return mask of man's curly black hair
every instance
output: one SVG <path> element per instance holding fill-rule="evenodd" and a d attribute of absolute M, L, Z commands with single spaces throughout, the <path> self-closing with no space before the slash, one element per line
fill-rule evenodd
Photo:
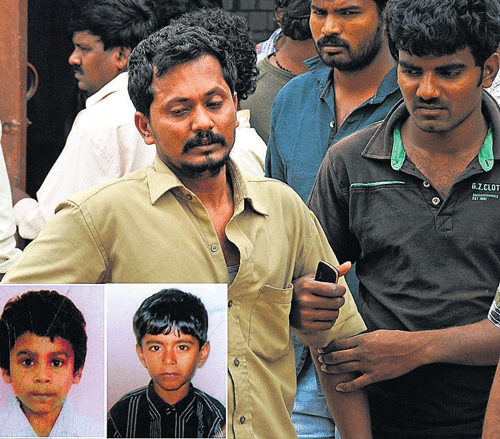
<path fill-rule="evenodd" d="M 386 16 L 389 47 L 393 56 L 397 59 L 400 50 L 419 57 L 428 55 L 441 56 L 452 54 L 469 46 L 475 59 L 476 65 L 482 67 L 485 61 L 497 50 L 500 40 L 500 6 L 498 0 L 389 0 Z"/>
<path fill-rule="evenodd" d="M 256 57 L 255 44 L 251 36 L 251 31 L 246 19 L 231 12 L 218 8 L 212 8 L 210 9 L 202 9 L 184 14 L 177 19 L 172 21 L 172 24 L 182 24 L 188 26 L 198 26 L 203 28 L 210 32 L 223 37 L 228 41 L 231 52 L 236 62 L 237 74 L 237 80 L 235 85 L 235 89 L 239 101 L 245 99 L 256 90 L 256 80 L 259 72 L 256 66 Z"/>

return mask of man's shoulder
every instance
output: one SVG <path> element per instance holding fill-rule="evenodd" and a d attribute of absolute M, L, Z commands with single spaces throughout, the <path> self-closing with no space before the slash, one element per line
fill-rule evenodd
<path fill-rule="evenodd" d="M 147 186 L 147 180 L 148 170 L 153 166 L 148 166 L 135 171 L 131 172 L 119 178 L 112 179 L 104 183 L 96 185 L 72 195 L 68 200 L 77 205 L 81 205 L 93 201 L 97 203 L 101 203 L 105 206 L 114 201 L 123 202 L 123 197 L 131 194 L 135 194 L 137 190 Z"/>
<path fill-rule="evenodd" d="M 284 99 L 291 95 L 293 96 L 305 93 L 309 94 L 316 91 L 319 87 L 319 82 L 312 72 L 308 71 L 297 76 L 291 79 L 283 87 L 278 94 L 276 99 Z"/>
<path fill-rule="evenodd" d="M 126 90 L 118 90 L 111 93 L 92 105 L 80 111 L 75 120 L 75 126 L 84 127 L 91 127 L 95 125 L 104 126 L 111 128 L 120 126 L 126 124 L 135 124 L 134 119 L 135 109 Z"/>

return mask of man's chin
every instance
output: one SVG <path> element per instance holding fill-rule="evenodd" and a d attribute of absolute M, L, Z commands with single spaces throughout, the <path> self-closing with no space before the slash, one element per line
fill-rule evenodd
<path fill-rule="evenodd" d="M 203 177 L 203 176 L 214 177 L 218 176 L 227 164 L 229 157 L 229 153 L 220 159 L 215 160 L 209 156 L 205 162 L 198 164 L 187 163 L 183 163 L 179 166 L 175 168 L 184 176 L 191 179 Z"/>

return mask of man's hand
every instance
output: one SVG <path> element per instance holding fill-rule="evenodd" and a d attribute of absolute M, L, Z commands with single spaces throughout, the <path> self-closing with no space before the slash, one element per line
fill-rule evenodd
<path fill-rule="evenodd" d="M 355 372 L 362 373 L 359 377 L 351 381 L 339 384 L 336 389 L 342 392 L 350 392 L 358 390 L 369 384 L 401 376 L 424 364 L 423 346 L 416 343 L 415 333 L 391 330 L 379 330 L 373 332 L 359 335 L 346 339 L 334 341 L 325 348 L 319 350 L 321 354 L 318 359 L 321 364 L 321 370 L 328 373 L 341 374 L 348 372 Z"/>
<path fill-rule="evenodd" d="M 314 278 L 315 273 L 311 273 L 294 281 L 294 287 L 290 317 L 290 324 L 297 329 L 304 331 L 314 331 L 329 330 L 334 324 L 338 316 L 340 307 L 345 303 L 344 295 L 346 291 L 345 287 L 337 284 L 315 281 Z M 338 267 L 340 276 L 347 274 L 351 267 L 351 262 L 346 262 Z"/>

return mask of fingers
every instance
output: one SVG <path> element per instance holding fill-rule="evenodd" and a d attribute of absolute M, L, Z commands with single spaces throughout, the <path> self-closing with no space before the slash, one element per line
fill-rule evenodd
<path fill-rule="evenodd" d="M 336 386 L 336 390 L 344 393 L 353 392 L 361 389 L 374 381 L 370 379 L 369 375 L 364 374 L 353 380 L 343 383 L 341 383 Z"/>
<path fill-rule="evenodd" d="M 344 276 L 348 273 L 351 268 L 352 265 L 350 261 L 347 261 L 345 262 L 339 266 L 337 266 L 337 268 L 339 271 L 339 276 Z"/>

